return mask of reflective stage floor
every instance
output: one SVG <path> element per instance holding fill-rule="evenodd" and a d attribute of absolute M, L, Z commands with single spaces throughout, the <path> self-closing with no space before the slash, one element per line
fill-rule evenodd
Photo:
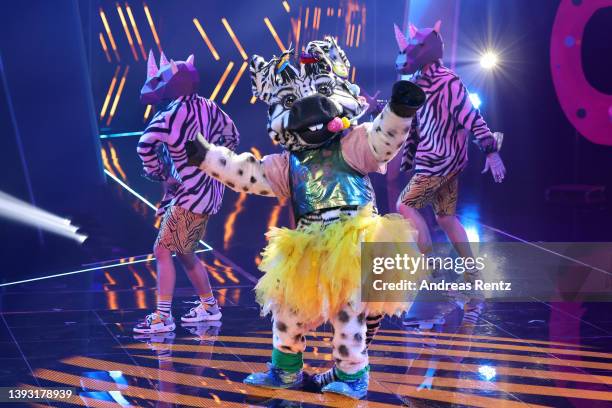
<path fill-rule="evenodd" d="M 370 347 L 371 381 L 367 400 L 356 402 L 336 396 L 318 394 L 310 389 L 275 391 L 245 386 L 241 381 L 249 373 L 264 369 L 271 352 L 270 321 L 260 316 L 251 290 L 256 277 L 231 261 L 233 255 L 207 251 L 199 254 L 211 271 L 216 296 L 222 306 L 223 318 L 220 322 L 177 327 L 176 333 L 135 337 L 131 329 L 154 305 L 154 261 L 147 257 L 121 260 L 88 272 L 2 288 L 0 323 L 0 385 L 23 388 L 74 387 L 77 394 L 68 401 L 51 400 L 28 403 L 32 406 L 89 406 L 94 407 L 139 406 L 219 406 L 223 407 L 258 406 L 309 407 L 317 406 L 424 407 L 472 406 L 483 407 L 612 407 L 612 318 L 608 303 L 489 303 L 477 323 L 465 318 L 461 309 L 451 312 L 443 325 L 421 331 L 404 327 L 400 318 L 386 318 L 379 334 Z M 331 366 L 330 347 L 331 326 L 322 326 L 309 336 L 305 358 L 309 374 Z M 180 280 L 174 303 L 174 316 L 178 316 L 192 306 L 193 294 L 186 281 Z"/>

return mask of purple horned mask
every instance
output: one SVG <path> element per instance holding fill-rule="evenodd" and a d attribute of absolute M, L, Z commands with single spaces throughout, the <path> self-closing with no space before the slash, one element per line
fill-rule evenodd
<path fill-rule="evenodd" d="M 424 65 L 434 62 L 442 58 L 443 54 L 443 43 L 440 31 L 441 21 L 439 19 L 432 28 L 417 29 L 413 24 L 409 23 L 409 39 L 407 39 L 397 25 L 394 26 L 396 39 L 399 49 L 399 53 L 396 59 L 396 70 L 401 74 L 405 74 L 410 75 L 423 68 Z"/>
<path fill-rule="evenodd" d="M 150 50 L 147 66 L 147 79 L 141 90 L 140 101 L 145 104 L 155 105 L 165 101 L 169 101 L 185 95 L 189 95 L 197 91 L 199 83 L 199 76 L 194 64 L 194 56 L 190 55 L 186 61 L 178 61 L 170 60 L 169 62 L 163 52 L 160 57 L 159 68 L 156 64 L 152 50 Z"/>

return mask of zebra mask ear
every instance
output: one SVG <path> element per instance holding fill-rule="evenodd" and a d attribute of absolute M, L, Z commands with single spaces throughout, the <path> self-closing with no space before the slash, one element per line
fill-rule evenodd
<path fill-rule="evenodd" d="M 328 36 L 322 41 L 311 41 L 306 48 L 308 53 L 315 56 L 318 60 L 317 64 L 320 71 L 334 74 L 343 79 L 347 79 L 349 75 L 351 65 L 345 53 L 333 37 Z"/>
<path fill-rule="evenodd" d="M 258 55 L 252 55 L 250 63 L 250 71 L 252 92 L 254 96 L 258 98 L 264 102 L 268 103 L 276 88 L 280 86 L 288 83 L 296 78 L 299 74 L 297 70 L 289 62 L 289 57 L 294 50 L 288 50 L 279 57 L 274 57 L 269 61 Z"/>

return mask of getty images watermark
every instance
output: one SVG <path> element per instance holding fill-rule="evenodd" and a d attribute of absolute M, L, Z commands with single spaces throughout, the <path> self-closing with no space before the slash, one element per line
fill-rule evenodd
<path fill-rule="evenodd" d="M 450 244 L 436 244 L 429 255 L 420 254 L 414 243 L 377 243 L 362 243 L 361 269 L 362 275 L 362 301 L 369 302 L 399 301 L 410 302 L 419 292 L 428 292 L 445 297 L 450 292 L 479 293 L 490 299 L 518 301 L 574 301 L 583 300 L 612 301 L 612 243 L 468 243 L 474 255 L 469 257 L 459 257 Z"/>
<path fill-rule="evenodd" d="M 434 256 L 399 254 L 392 256 L 375 256 L 372 260 L 372 274 L 377 275 L 382 275 L 386 272 L 393 271 L 402 271 L 412 277 L 416 275 L 421 276 L 420 271 L 433 272 L 453 272 L 457 275 L 467 274 L 462 281 L 455 276 L 448 274 L 450 280 L 433 281 L 428 276 L 417 281 L 410 279 L 402 279 L 396 282 L 388 282 L 381 276 L 373 281 L 373 289 L 378 291 L 389 290 L 419 290 L 442 291 L 457 290 L 461 291 L 482 290 L 496 290 L 511 291 L 511 282 L 506 282 L 502 280 L 494 282 L 487 282 L 482 279 L 478 279 L 485 267 L 486 256 L 467 257 Z"/>

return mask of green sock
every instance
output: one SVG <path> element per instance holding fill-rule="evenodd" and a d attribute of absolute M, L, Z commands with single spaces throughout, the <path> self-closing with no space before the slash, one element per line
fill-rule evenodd
<path fill-rule="evenodd" d="M 352 381 L 357 380 L 361 378 L 368 372 L 370 371 L 370 366 L 368 365 L 354 374 L 350 374 L 346 373 L 339 369 L 340 368 L 335 367 L 335 371 L 337 378 L 343 381 Z"/>
<path fill-rule="evenodd" d="M 289 373 L 293 373 L 297 372 L 301 370 L 303 366 L 303 360 L 302 353 L 290 354 L 292 353 L 285 353 L 275 348 L 274 347 L 272 354 L 272 365 L 277 368 L 281 369 Z"/>

